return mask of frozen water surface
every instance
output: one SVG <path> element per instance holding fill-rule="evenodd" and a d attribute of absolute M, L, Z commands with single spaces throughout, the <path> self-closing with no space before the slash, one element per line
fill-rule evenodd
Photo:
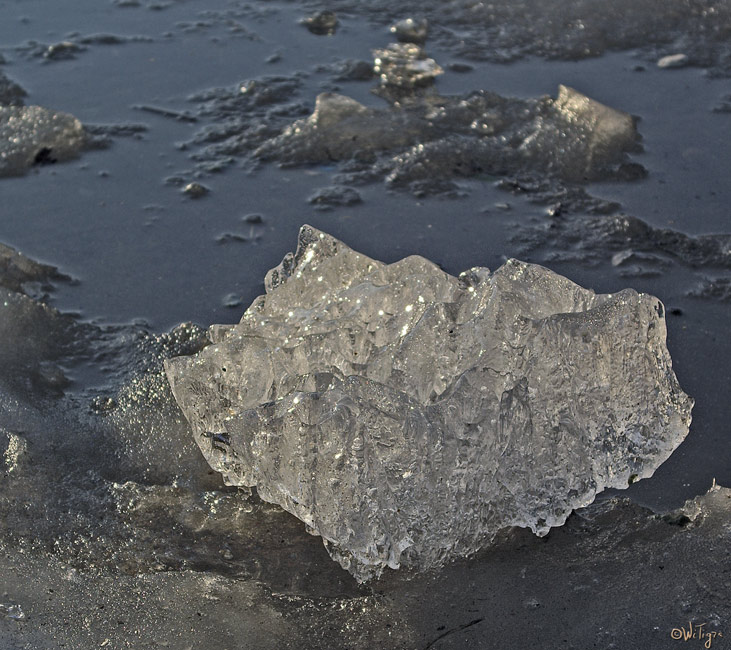
<path fill-rule="evenodd" d="M 710 485 L 731 483 L 729 448 L 728 246 L 729 162 L 725 133 L 728 129 L 728 3 L 711 1 L 450 3 L 310 2 L 79 0 L 73 7 L 48 0 L 0 0 L 0 104 L 74 116 L 94 145 L 74 160 L 44 155 L 21 175 L 0 178 L 0 243 L 0 305 L 0 646 L 10 648 L 169 647 L 267 648 L 670 647 L 670 632 L 690 619 L 728 637 L 728 491 Z M 249 304 L 262 292 L 261 278 L 282 259 L 302 223 L 309 223 L 388 265 L 416 253 L 453 276 L 475 265 L 497 269 L 510 257 L 541 264 L 601 296 L 630 287 L 664 302 L 673 369 L 684 389 L 696 398 L 690 434 L 650 478 L 631 484 L 618 500 L 610 488 L 540 539 L 524 529 L 504 529 L 484 551 L 423 574 L 404 566 L 360 587 L 290 513 L 242 489 L 226 486 L 205 460 L 170 390 L 162 365 L 166 358 L 199 353 L 209 347 L 208 325 L 235 321 L 236 312 L 225 303 Z M 347 99 L 375 121 L 359 125 L 382 148 L 300 163 L 252 155 L 295 123 L 312 117 L 322 93 Z M 559 114 L 560 85 L 611 110 L 633 139 L 609 151 L 600 140 L 596 168 L 585 147 L 598 133 L 595 124 Z M 374 71 L 374 52 L 396 41 L 418 44 L 426 56 L 410 62 L 444 72 L 413 88 L 384 84 Z M 508 156 L 510 165 L 455 173 L 449 143 L 457 140 L 467 163 L 478 153 L 512 154 L 532 132 L 523 159 Z M 299 22 L 322 11 L 335 12 L 320 24 L 333 34 L 313 34 Z M 422 140 L 440 154 L 430 171 L 417 149 Z M 676 53 L 687 57 L 682 68 L 659 68 L 657 62 Z M 180 191 L 193 182 L 211 190 L 196 200 Z M 561 169 L 588 169 L 596 177 L 561 176 Z M 550 155 L 560 143 L 573 143 L 570 156 Z"/>

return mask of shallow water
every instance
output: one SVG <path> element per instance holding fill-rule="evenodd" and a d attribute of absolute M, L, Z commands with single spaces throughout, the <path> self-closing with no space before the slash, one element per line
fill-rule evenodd
<path fill-rule="evenodd" d="M 692 258 L 644 239 L 586 249 L 554 231 L 577 233 L 584 242 L 586 209 L 571 199 L 557 218 L 533 192 L 509 193 L 492 176 L 458 179 L 464 198 L 418 198 L 377 181 L 357 188 L 363 203 L 322 211 L 306 201 L 315 189 L 332 185 L 336 164 L 283 169 L 239 155 L 220 173 L 204 174 L 192 159 L 202 148 L 190 142 L 199 131 L 222 123 L 191 95 L 270 75 L 297 79 L 293 92 L 271 105 L 301 112 L 273 119 L 282 126 L 312 111 L 317 93 L 336 90 L 374 108 L 386 104 L 371 92 L 375 81 L 341 81 L 321 66 L 345 59 L 371 61 L 371 50 L 390 43 L 386 17 L 357 6 L 344 9 L 334 36 L 315 36 L 296 22 L 313 9 L 306 4 L 181 1 L 133 6 L 87 0 L 69 10 L 47 0 L 0 1 L 0 71 L 29 92 L 25 102 L 71 113 L 86 125 L 133 124 L 147 127 L 130 136 L 111 135 L 111 147 L 83 152 L 72 162 L 35 167 L 26 176 L 0 179 L 0 241 L 73 277 L 74 282 L 54 281 L 49 304 L 78 316 L 67 341 L 31 309 L 27 328 L 9 329 L 3 360 L 0 427 L 26 439 L 32 463 L 4 475 L 0 602 L 19 603 L 29 615 L 23 622 L 0 615 L 0 639 L 9 647 L 90 647 L 109 640 L 107 647 L 198 647 L 212 633 L 221 647 L 323 647 L 458 647 L 461 642 L 480 647 L 557 647 L 565 638 L 576 647 L 667 646 L 670 628 L 692 616 L 717 621 L 717 629 L 728 630 L 728 580 L 715 575 L 721 554 L 702 526 L 693 530 L 699 588 L 689 579 L 669 580 L 644 565 L 646 555 L 684 557 L 682 528 L 659 525 L 637 506 L 618 507 L 587 534 L 579 517 L 541 542 L 518 533 L 494 551 L 422 579 L 389 576 L 373 588 L 357 589 L 296 520 L 268 506 L 228 493 L 207 470 L 160 374 L 160 358 L 195 346 L 158 336 L 181 322 L 232 323 L 261 291 L 264 274 L 294 248 L 298 227 L 306 222 L 387 263 L 417 253 L 456 273 L 475 265 L 497 268 L 509 256 L 538 262 L 602 293 L 630 286 L 660 297 L 668 309 L 669 347 L 680 384 L 696 401 L 690 435 L 656 474 L 620 494 L 663 513 L 718 484 L 731 485 L 727 390 L 731 354 L 727 339 L 728 299 L 690 296 L 706 278 L 728 278 L 728 256 Z M 455 41 L 456 28 L 447 16 L 425 47 L 445 69 L 434 86 L 443 96 L 483 89 L 514 97 L 555 96 L 558 83 L 571 86 L 607 105 L 637 115 L 644 151 L 630 156 L 649 171 L 641 181 L 592 183 L 584 188 L 592 197 L 617 202 L 608 212 L 632 214 L 651 225 L 691 236 L 729 232 L 729 113 L 712 111 L 731 90 L 720 59 L 680 69 L 657 69 L 652 48 L 629 49 L 580 60 L 548 60 L 516 50 L 513 63 L 497 63 L 487 47 L 480 58 Z M 639 600 L 607 614 L 601 587 L 615 580 Z M 564 590 L 592 595 L 581 623 L 554 603 Z M 67 39 L 86 47 L 68 59 L 51 60 L 32 54 Z M 212 192 L 195 201 L 166 179 L 175 176 L 205 184 Z M 637 248 L 654 259 L 612 264 L 613 254 Z M 703 38 L 684 33 L 681 21 L 671 37 L 700 52 Z M 678 602 L 638 595 L 647 583 L 659 594 L 680 589 Z M 81 43 L 92 33 L 121 35 L 123 43 Z M 119 404 L 108 417 L 93 409 L 100 395 Z M 158 630 L 146 612 L 152 605 L 170 613 Z M 120 596 L 132 592 L 136 615 L 126 616 Z M 185 120 L 143 110 L 143 106 L 179 112 Z M 618 564 L 625 546 L 630 557 L 624 570 Z M 456 61 L 472 67 L 464 73 L 450 69 Z M 632 521 L 641 521 L 635 550 Z M 599 543 L 615 534 L 619 548 Z M 75 633 L 64 632 L 63 619 L 78 627 Z M 580 558 L 576 575 L 569 567 L 571 556 Z M 468 578 L 473 596 L 459 592 Z M 498 621 L 489 631 L 478 619 Z M 57 380 L 56 366 L 70 383 Z M 540 639 L 547 620 L 552 632 Z M 261 224 L 245 220 L 261 214 Z"/>

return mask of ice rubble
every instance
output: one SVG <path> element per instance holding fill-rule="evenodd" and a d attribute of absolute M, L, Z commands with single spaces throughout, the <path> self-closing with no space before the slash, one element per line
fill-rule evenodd
<path fill-rule="evenodd" d="M 416 193 L 452 194 L 458 189 L 453 179 L 478 176 L 547 177 L 553 182 L 580 182 L 616 179 L 629 180 L 644 176 L 644 169 L 627 155 L 642 149 L 634 118 L 626 112 L 610 108 L 572 88 L 560 84 L 555 98 L 546 96 L 530 99 L 509 98 L 484 90 L 455 95 L 440 95 L 432 82 L 444 70 L 415 43 L 396 43 L 373 51 L 374 63 L 347 60 L 317 69 L 331 74 L 335 89 L 339 80 L 369 80 L 376 73 L 379 85 L 372 90 L 386 102 L 382 107 L 370 107 L 348 96 L 332 92 L 320 93 L 313 109 L 297 98 L 303 80 L 298 76 L 263 77 L 230 89 L 212 89 L 189 99 L 199 104 L 194 116 L 207 123 L 186 145 L 199 172 L 215 172 L 242 158 L 252 169 L 259 161 L 275 161 L 284 166 L 319 165 L 336 168 L 333 184 L 351 186 L 385 180 L 389 186 Z"/>
<path fill-rule="evenodd" d="M 627 113 L 606 106 L 571 88 L 561 85 L 555 98 L 545 97 L 529 100 L 506 98 L 484 90 L 453 97 L 434 95 L 413 98 L 384 109 L 370 108 L 348 97 L 333 93 L 318 95 L 314 112 L 284 128 L 280 134 L 263 142 L 255 151 L 255 157 L 291 165 L 341 162 L 342 183 L 365 182 L 384 176 L 391 185 L 408 186 L 421 181 L 490 174 L 500 175 L 536 172 L 572 182 L 641 176 L 645 172 L 639 165 L 630 162 L 626 153 L 639 150 L 639 138 L 634 119 Z M 394 86 L 404 83 L 402 71 L 395 73 Z"/>
<path fill-rule="evenodd" d="M 298 249 L 266 276 L 266 295 L 257 298 L 236 326 L 213 326 L 208 333 L 214 344 L 193 356 L 170 359 L 164 364 L 172 390 L 208 462 L 232 485 L 255 486 L 263 499 L 281 505 L 323 538 L 330 555 L 361 581 L 378 574 L 387 566 L 411 565 L 423 570 L 486 547 L 499 529 L 509 526 L 528 527 L 541 536 L 564 522 L 573 509 L 589 504 L 604 487 L 625 487 L 636 479 L 650 476 L 687 434 L 693 401 L 679 388 L 665 344 L 664 308 L 656 298 L 630 290 L 599 296 L 542 267 L 511 260 L 494 272 L 475 267 L 455 279 L 424 258 L 413 256 L 389 265 L 367 258 L 326 234 L 305 225 L 300 232 Z"/>

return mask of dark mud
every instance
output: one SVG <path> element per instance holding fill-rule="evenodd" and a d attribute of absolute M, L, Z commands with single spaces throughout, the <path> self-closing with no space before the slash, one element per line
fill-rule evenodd
<path fill-rule="evenodd" d="M 678 512 L 684 501 L 706 493 L 714 480 L 731 485 L 728 317 L 729 286 L 728 151 L 729 8 L 725 2 L 569 3 L 444 3 L 267 3 L 129 0 L 82 0 L 70 11 L 50 2 L 0 1 L 0 111 L 40 106 L 74 117 L 72 132 L 92 143 L 61 159 L 35 146 L 20 176 L 0 178 L 0 240 L 16 249 L 0 249 L 0 645 L 10 648 L 169 647 L 413 648 L 692 647 L 671 637 L 672 629 L 703 624 L 718 648 L 729 638 L 729 495 L 718 489 Z M 497 547 L 431 576 L 390 573 L 370 588 L 358 588 L 295 519 L 257 499 L 225 488 L 201 458 L 162 374 L 162 359 L 204 347 L 209 323 L 233 322 L 260 291 L 260 277 L 280 261 L 303 222 L 312 223 L 385 262 L 420 253 L 453 273 L 477 264 L 496 268 L 510 255 L 542 263 L 595 291 L 612 292 L 629 285 L 660 297 L 667 307 L 670 351 L 680 383 L 696 400 L 690 436 L 653 477 L 624 491 L 631 503 L 606 495 L 541 541 L 522 531 L 507 531 Z M 551 154 L 568 132 L 555 100 L 560 83 L 632 117 L 636 134 L 584 179 L 587 157 L 574 145 L 563 158 Z M 286 129 L 312 115 L 322 92 L 339 94 L 362 106 L 369 147 L 344 149 L 342 155 L 288 158 L 266 143 L 285 142 Z M 429 83 L 396 93 L 373 74 L 373 51 L 399 39 L 387 27 L 408 16 L 429 19 L 424 53 L 444 70 Z M 317 35 L 299 22 L 323 9 L 336 12 L 335 33 Z M 550 137 L 521 158 L 512 152 L 533 133 Z M 656 61 L 674 53 L 688 56 L 683 68 L 659 68 Z M 210 190 L 198 199 L 183 189 L 192 182 Z"/>

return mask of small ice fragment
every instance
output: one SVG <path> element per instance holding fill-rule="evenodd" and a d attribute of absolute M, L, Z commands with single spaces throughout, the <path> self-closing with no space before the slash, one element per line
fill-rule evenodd
<path fill-rule="evenodd" d="M 667 68 L 677 68 L 685 66 L 689 60 L 688 56 L 682 53 L 679 53 L 671 55 L 665 56 L 661 58 L 657 61 L 657 66 L 664 69 Z"/>
<path fill-rule="evenodd" d="M 424 50 L 419 46 L 413 43 L 394 43 L 382 49 L 373 50 L 374 60 L 374 72 L 380 76 L 381 83 L 388 86 L 394 86 L 405 89 L 409 89 L 429 84 L 436 77 L 444 72 L 434 59 L 428 58 Z"/>
<path fill-rule="evenodd" d="M 204 185 L 196 182 L 190 182 L 182 189 L 182 193 L 188 196 L 193 199 L 197 199 L 207 195 L 210 191 L 210 189 Z"/>
<path fill-rule="evenodd" d="M 374 74 L 372 63 L 364 60 L 353 60 L 347 59 L 333 66 L 336 73 L 335 80 L 340 81 L 367 81 L 373 78 Z"/>
<path fill-rule="evenodd" d="M 235 308 L 240 307 L 243 303 L 243 298 L 239 295 L 235 293 L 229 293 L 224 297 L 223 301 L 223 305 L 228 308 Z"/>
<path fill-rule="evenodd" d="M 132 105 L 134 109 L 151 113 L 174 119 L 180 121 L 193 123 L 197 121 L 197 117 L 185 111 L 180 111 L 152 105 Z"/>
<path fill-rule="evenodd" d="M 284 129 L 281 134 L 265 142 L 255 151 L 255 155 L 264 159 L 278 158 L 298 163 L 307 162 L 320 162 L 346 159 L 358 153 L 365 155 L 369 152 L 407 145 L 415 137 L 414 128 L 402 119 L 382 110 L 369 108 L 349 97 L 333 93 L 321 93 L 316 99 L 315 109 L 309 117 L 296 121 Z"/>
<path fill-rule="evenodd" d="M 88 140 L 81 123 L 71 115 L 60 112 L 53 112 L 37 106 L 0 106 L 0 177 L 23 174 L 34 165 L 47 164 L 76 157 Z"/>
<path fill-rule="evenodd" d="M 227 232 L 223 233 L 216 238 L 216 242 L 220 244 L 239 243 L 239 242 L 244 243 L 250 241 L 245 235 L 238 233 L 233 233 Z"/>
<path fill-rule="evenodd" d="M 79 52 L 85 49 L 72 41 L 63 41 L 58 43 L 50 45 L 43 53 L 43 58 L 50 60 L 63 60 L 75 58 L 75 55 Z"/>
<path fill-rule="evenodd" d="M 625 249 L 614 254 L 611 259 L 612 266 L 619 266 L 632 257 L 633 251 L 629 249 Z"/>
<path fill-rule="evenodd" d="M 361 202 L 362 199 L 358 191 L 350 187 L 339 185 L 335 185 L 317 189 L 308 199 L 308 202 L 312 204 L 318 209 L 327 210 L 340 206 L 350 206 Z"/>
<path fill-rule="evenodd" d="M 453 72 L 460 73 L 466 73 L 470 72 L 474 70 L 473 66 L 465 63 L 459 62 L 453 62 L 448 64 L 448 68 Z"/>
<path fill-rule="evenodd" d="M 316 35 L 330 35 L 334 34 L 338 23 L 337 15 L 331 11 L 321 11 L 299 21 L 312 33 Z"/>
<path fill-rule="evenodd" d="M 7 445 L 3 454 L 3 458 L 5 465 L 5 471 L 9 474 L 19 469 L 25 463 L 28 458 L 28 444 L 26 439 L 20 435 L 10 432 L 4 432 L 4 436 L 0 436 L 0 442 L 4 442 L 3 437 L 7 441 Z"/>
<path fill-rule="evenodd" d="M 367 108 L 359 102 L 346 96 L 334 93 L 322 93 L 316 97 L 315 109 L 310 119 L 318 128 L 325 128 L 340 122 L 346 117 L 359 116 L 368 112 Z"/>
<path fill-rule="evenodd" d="M 408 42 L 420 44 L 425 43 L 428 33 L 428 21 L 424 18 L 416 20 L 412 18 L 408 18 L 399 21 L 390 27 L 389 31 L 401 42 Z"/>
<path fill-rule="evenodd" d="M 91 412 L 98 415 L 108 415 L 117 408 L 118 404 L 113 398 L 106 396 L 96 396 L 90 401 L 90 405 L 89 407 Z"/>
<path fill-rule="evenodd" d="M 576 151 L 571 155 L 567 150 L 571 145 L 562 139 L 563 154 L 566 159 L 563 173 L 566 177 L 585 180 L 591 178 L 599 168 L 612 166 L 621 157 L 622 153 L 636 149 L 638 137 L 634 119 L 629 113 L 609 107 L 593 99 L 570 87 L 559 85 L 558 95 L 553 104 L 574 140 Z M 625 173 L 635 173 L 641 176 L 645 169 L 638 166 L 637 170 L 625 163 Z M 547 127 L 542 134 L 548 143 L 548 135 L 553 139 L 556 135 L 551 128 Z"/>
<path fill-rule="evenodd" d="M 565 85 L 559 85 L 558 93 L 554 105 L 569 122 L 580 121 L 583 127 L 591 132 L 591 142 L 590 147 L 594 150 L 605 148 L 630 148 L 636 140 L 637 136 L 634 120 L 630 114 L 607 106 Z"/>
<path fill-rule="evenodd" d="M 24 620 L 26 616 L 19 605 L 15 604 L 6 604 L 0 603 L 0 614 L 1 614 L 8 618 L 18 621 Z"/>

